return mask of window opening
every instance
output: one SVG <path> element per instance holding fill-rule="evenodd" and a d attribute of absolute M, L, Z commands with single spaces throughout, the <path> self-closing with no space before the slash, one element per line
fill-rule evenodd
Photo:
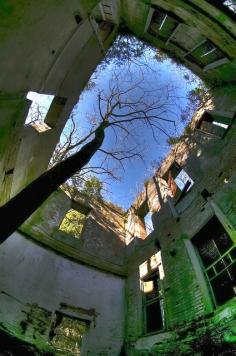
<path fill-rule="evenodd" d="M 212 195 L 207 189 L 203 189 L 203 192 L 202 190 L 201 195 L 206 202 L 208 199 L 209 198 L 213 197 L 212 196 Z"/>
<path fill-rule="evenodd" d="M 161 257 L 161 253 L 160 251 L 142 264 L 139 268 L 141 289 L 143 297 L 143 309 L 144 331 L 145 334 L 152 333 L 156 331 L 161 331 L 164 326 L 164 306 L 163 295 L 161 286 L 161 282 L 164 278 L 164 272 Z"/>
<path fill-rule="evenodd" d="M 76 23 L 79 24 L 81 23 L 82 19 L 82 18 L 79 12 L 76 12 L 74 16 L 75 18 Z"/>
<path fill-rule="evenodd" d="M 26 98 L 32 101 L 28 114 L 25 121 L 25 125 L 30 125 L 34 127 L 38 132 L 43 132 L 48 130 L 52 128 L 44 122 L 46 121 L 44 121 L 46 117 L 54 97 L 53 95 L 40 94 L 40 93 L 29 91 L 27 94 Z"/>
<path fill-rule="evenodd" d="M 190 176 L 187 173 L 183 168 L 174 180 L 176 183 L 179 189 L 183 192 L 185 190 L 187 193 L 190 190 L 194 183 L 194 182 Z"/>
<path fill-rule="evenodd" d="M 203 68 L 204 67 L 208 65 L 221 59 L 225 58 L 225 54 L 214 45 L 211 41 L 207 40 L 206 41 L 196 48 L 190 53 L 186 56 L 186 59 L 195 63 L 201 67 Z"/>
<path fill-rule="evenodd" d="M 223 2 L 224 7 L 225 6 L 233 12 L 236 13 L 236 4 L 234 0 L 227 0 Z"/>
<path fill-rule="evenodd" d="M 194 237 L 192 241 L 194 245 L 197 249 L 201 259 L 206 277 L 212 290 L 215 301 L 217 305 L 221 305 L 236 295 L 236 246 L 217 218 L 213 217 Z"/>
<path fill-rule="evenodd" d="M 114 28 L 114 24 L 110 22 L 106 21 L 101 21 L 101 23 L 100 21 L 98 25 L 99 27 L 99 34 L 102 40 L 102 42 L 104 42 L 108 39 Z"/>
<path fill-rule="evenodd" d="M 51 339 L 51 344 L 55 350 L 57 355 L 74 356 L 81 356 L 81 349 L 83 337 L 87 330 L 87 326 L 86 322 L 65 315 L 57 312 L 55 325 L 53 331 L 50 332 L 54 334 Z"/>
<path fill-rule="evenodd" d="M 135 229 L 137 233 L 136 235 L 141 238 L 144 239 L 154 230 L 152 222 L 152 212 L 149 211 L 148 200 L 145 200 L 139 207 L 136 212 L 136 216 Z"/>
<path fill-rule="evenodd" d="M 167 14 L 155 9 L 153 13 L 151 21 L 149 26 L 148 31 L 151 35 L 158 36 L 166 40 L 171 36 L 174 30 L 175 30 L 179 23 L 178 21 Z"/>
<path fill-rule="evenodd" d="M 196 127 L 198 129 L 206 133 L 211 134 L 215 136 L 223 138 L 230 126 L 232 121 L 232 118 L 221 116 L 223 115 L 214 114 L 214 112 L 210 113 L 206 111 L 202 116 L 201 119 Z"/>
<path fill-rule="evenodd" d="M 66 214 L 60 225 L 59 230 L 71 235 L 75 238 L 80 238 L 82 234 L 83 229 L 86 219 L 87 216 L 85 214 L 73 209 L 70 209 Z"/>
<path fill-rule="evenodd" d="M 147 234 L 148 235 L 154 230 L 152 220 L 152 212 L 148 212 L 145 216 L 144 218 L 145 226 Z"/>
<path fill-rule="evenodd" d="M 176 162 L 174 162 L 167 172 L 163 175 L 163 177 L 166 181 L 168 185 L 171 195 L 175 200 L 175 204 L 177 204 L 185 195 L 191 189 L 194 184 L 193 180 L 183 168 Z"/>
<path fill-rule="evenodd" d="M 236 4 L 235 0 L 207 0 L 207 2 L 216 7 L 221 11 L 225 12 L 229 17 L 235 21 L 236 17 Z"/>

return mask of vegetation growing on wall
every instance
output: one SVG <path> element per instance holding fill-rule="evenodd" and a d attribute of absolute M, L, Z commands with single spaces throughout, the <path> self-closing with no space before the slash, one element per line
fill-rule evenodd
<path fill-rule="evenodd" d="M 181 140 L 186 138 L 190 135 L 192 131 L 191 126 L 191 120 L 195 112 L 196 112 L 205 106 L 210 99 L 211 101 L 211 90 L 204 85 L 205 84 L 200 84 L 200 85 L 193 89 L 188 93 L 188 104 L 184 110 L 182 110 L 181 119 L 181 120 L 187 124 L 184 130 L 180 135 L 176 136 L 172 136 L 167 139 L 168 144 L 173 145 L 177 143 Z"/>
<path fill-rule="evenodd" d="M 76 356 L 81 355 L 82 338 L 86 331 L 87 327 L 86 323 L 66 316 L 62 316 L 60 321 L 54 330 L 54 336 L 52 339 L 51 343 L 57 355 Z"/>
<path fill-rule="evenodd" d="M 73 209 L 70 209 L 67 213 L 62 222 L 59 229 L 75 237 L 75 238 L 79 238 L 81 235 L 82 231 L 86 218 L 86 216 L 80 212 Z"/>

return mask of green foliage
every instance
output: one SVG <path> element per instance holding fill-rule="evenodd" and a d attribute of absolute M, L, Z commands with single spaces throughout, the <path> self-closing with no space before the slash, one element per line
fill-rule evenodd
<path fill-rule="evenodd" d="M 81 353 L 82 338 L 86 331 L 87 327 L 85 322 L 63 316 L 62 320 L 59 324 L 54 330 L 54 336 L 51 342 L 51 344 L 54 348 L 56 352 L 56 355 L 80 355 Z"/>
<path fill-rule="evenodd" d="M 170 58 L 166 52 L 161 49 L 157 49 L 155 56 L 155 60 L 156 58 L 157 62 L 162 63 L 166 60 L 169 59 L 170 59 Z"/>
<path fill-rule="evenodd" d="M 67 213 L 62 222 L 59 229 L 71 235 L 72 235 L 76 238 L 80 238 L 82 231 L 86 218 L 86 216 L 78 211 L 73 209 L 70 209 Z"/>
<path fill-rule="evenodd" d="M 102 195 L 101 193 L 103 186 L 102 182 L 96 177 L 95 176 L 91 176 L 90 179 L 89 179 L 85 181 L 82 190 L 81 188 L 81 193 L 82 193 L 88 196 L 88 197 L 92 197 L 96 199 L 101 200 L 102 199 Z"/>
<path fill-rule="evenodd" d="M 180 136 L 170 136 L 169 138 L 168 136 L 167 143 L 170 145 L 174 145 L 179 142 L 180 138 Z"/>
<path fill-rule="evenodd" d="M 113 44 L 108 51 L 104 60 L 101 66 L 102 68 L 107 65 L 112 63 L 118 66 L 126 65 L 141 58 L 145 53 L 146 51 L 150 50 L 151 46 L 139 40 L 135 36 L 125 33 L 119 34 Z"/>
<path fill-rule="evenodd" d="M 188 96 L 191 103 L 191 104 L 200 105 L 205 100 L 208 93 L 208 91 L 206 87 L 202 85 L 201 85 L 190 91 Z"/>
<path fill-rule="evenodd" d="M 84 88 L 84 91 L 89 91 L 95 88 L 96 84 L 95 81 L 94 81 L 90 79 L 86 84 Z"/>
<path fill-rule="evenodd" d="M 67 192 L 72 199 L 75 199 L 81 193 L 89 198 L 94 198 L 98 200 L 102 200 L 103 198 L 102 194 L 103 184 L 97 177 L 93 176 L 89 176 L 85 178 L 81 179 L 81 177 L 79 173 L 69 179 L 66 183 L 62 185 L 62 189 Z"/>
<path fill-rule="evenodd" d="M 210 98 L 211 97 L 209 89 L 204 85 L 201 84 L 193 90 L 189 91 L 187 99 L 188 99 L 188 103 L 187 107 L 183 110 L 181 114 L 181 118 L 183 122 L 187 122 L 191 120 L 195 112 L 199 109 L 204 106 L 204 105 Z"/>
<path fill-rule="evenodd" d="M 77 183 L 77 181 L 73 181 L 69 183 L 63 185 L 63 189 L 68 193 L 69 193 L 72 198 L 76 198 L 81 193 L 89 198 L 94 198 L 98 200 L 102 200 L 103 198 L 101 192 L 103 184 L 96 176 L 92 176 L 85 181 L 82 181 L 80 178 Z M 75 237 L 76 238 L 80 238 L 86 219 L 86 215 L 85 215 L 78 211 L 71 208 L 67 213 L 62 222 L 59 229 Z"/>
<path fill-rule="evenodd" d="M 185 139 L 189 134 L 190 136 L 191 131 L 192 131 L 189 125 L 185 127 L 183 134 L 182 134 L 179 136 L 170 136 L 168 137 L 167 142 L 170 145 L 174 145 L 178 143 L 181 139 Z"/>
<path fill-rule="evenodd" d="M 199 86 L 189 91 L 188 96 L 188 104 L 186 108 L 181 112 L 181 120 L 184 122 L 188 123 L 184 130 L 184 131 L 181 135 L 177 136 L 170 136 L 166 142 L 170 145 L 174 145 L 180 141 L 181 139 L 185 139 L 191 132 L 190 121 L 191 123 L 192 118 L 196 111 L 203 107 L 210 98 L 211 98 L 210 91 L 205 85 L 201 84 Z"/>

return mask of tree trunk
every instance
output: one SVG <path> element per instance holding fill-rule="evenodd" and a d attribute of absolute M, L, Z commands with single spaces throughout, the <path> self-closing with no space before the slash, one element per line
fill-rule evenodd
<path fill-rule="evenodd" d="M 19 193 L 4 205 L 5 206 L 0 207 L 0 243 L 4 242 L 43 202 L 49 197 L 51 193 L 57 189 L 62 184 L 74 174 L 87 164 L 96 151 L 101 147 L 105 136 L 104 130 L 106 126 L 103 122 L 96 130 L 94 139 L 90 142 L 86 144 L 76 153 L 70 157 L 59 163 L 44 173 L 27 186 Z"/>

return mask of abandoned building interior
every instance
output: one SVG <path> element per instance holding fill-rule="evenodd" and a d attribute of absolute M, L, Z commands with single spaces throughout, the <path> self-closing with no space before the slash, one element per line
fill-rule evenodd
<path fill-rule="evenodd" d="M 79 195 L 73 200 L 59 188 L 8 238 L 0 246 L 0 355 L 90 355 L 94 356 L 143 355 L 236 355 L 236 27 L 236 4 L 234 0 L 67 0 L 32 1 L 24 0 L 0 2 L 0 116 L 0 200 L 2 206 L 47 169 L 51 157 L 67 120 L 88 80 L 122 29 L 168 54 L 170 58 L 180 62 L 212 87 L 212 100 L 195 113 L 190 124 L 191 131 L 176 143 L 153 176 L 148 181 L 127 212 L 108 203 L 85 198 Z M 30 91 L 54 96 L 42 128 L 24 124 L 32 101 L 26 98 Z M 84 213 L 85 220 L 80 239 L 62 230 L 63 221 L 68 211 Z M 144 220 L 147 213 L 152 215 L 153 231 L 147 231 Z"/>

